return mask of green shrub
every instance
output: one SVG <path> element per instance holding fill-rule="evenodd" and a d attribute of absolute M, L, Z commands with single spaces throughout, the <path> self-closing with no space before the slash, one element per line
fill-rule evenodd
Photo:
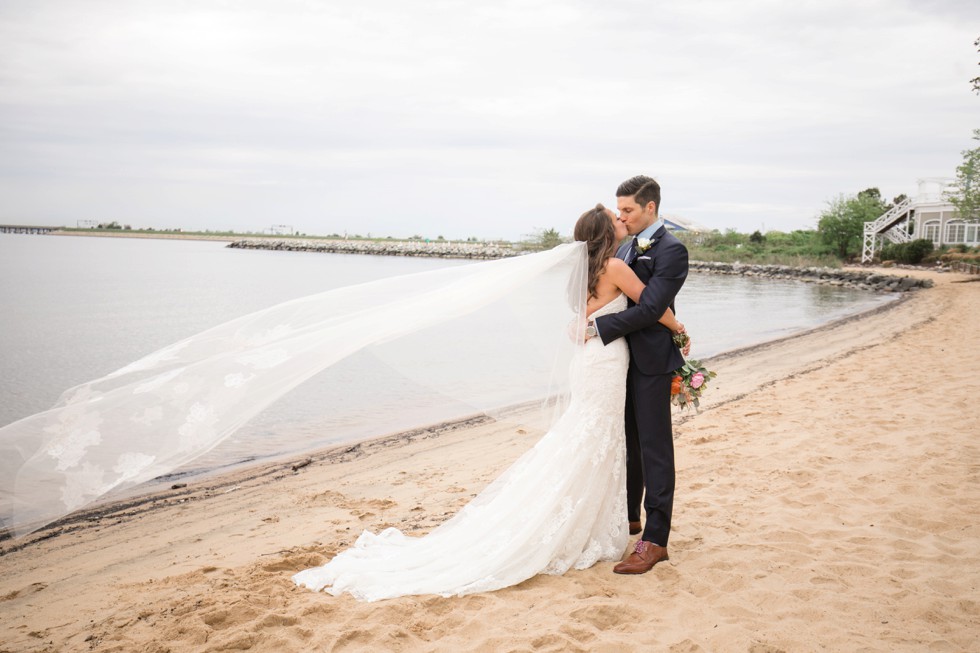
<path fill-rule="evenodd" d="M 932 252 L 933 248 L 932 241 L 927 239 L 919 239 L 906 243 L 895 244 L 891 243 L 884 246 L 881 251 L 881 260 L 892 260 L 900 263 L 916 265 L 921 263 L 926 256 Z"/>
<path fill-rule="evenodd" d="M 718 231 L 702 232 L 674 232 L 676 236 L 687 246 L 691 260 L 725 262 L 745 262 L 806 267 L 817 266 L 840 267 L 840 261 L 834 256 L 832 247 L 824 243 L 816 231 L 797 230 L 789 233 L 776 231 L 749 235 L 727 230 L 724 234 Z"/>

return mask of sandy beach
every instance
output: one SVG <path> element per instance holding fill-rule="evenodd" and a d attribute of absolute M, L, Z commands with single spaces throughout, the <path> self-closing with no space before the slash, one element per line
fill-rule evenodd
<path fill-rule="evenodd" d="M 459 598 L 413 597 L 367 604 L 294 587 L 291 574 L 327 560 L 362 532 L 392 525 L 420 535 L 447 518 L 532 444 L 539 435 L 484 421 L 407 434 L 316 454 L 306 466 L 290 461 L 203 482 L 97 512 L 57 529 L 0 544 L 0 653 L 70 651 L 169 652 L 240 651 L 634 651 L 786 653 L 804 651 L 980 651 L 980 433 L 976 411 L 980 374 L 980 284 L 966 275 L 908 272 L 933 278 L 936 287 L 911 293 L 883 309 L 798 336 L 714 358 L 708 365 L 719 373 L 697 414 L 674 415 L 678 474 L 670 559 L 642 577 L 616 576 L 609 562 L 561 576 L 539 576 L 509 589 Z"/>

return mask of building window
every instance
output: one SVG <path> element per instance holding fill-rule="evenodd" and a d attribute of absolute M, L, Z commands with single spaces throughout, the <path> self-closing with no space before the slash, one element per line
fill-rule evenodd
<path fill-rule="evenodd" d="M 940 243 L 939 237 L 940 235 L 940 224 L 938 220 L 935 220 L 924 223 L 923 228 L 923 233 L 921 237 L 924 239 L 931 240 L 937 247 Z"/>
<path fill-rule="evenodd" d="M 970 224 L 966 225 L 966 233 L 965 242 L 971 244 L 977 244 L 979 239 L 978 238 L 978 230 L 980 230 L 980 226 L 975 223 Z"/>
<path fill-rule="evenodd" d="M 966 224 L 962 222 L 958 221 L 948 223 L 946 227 L 946 236 L 945 240 L 946 244 L 964 243 L 966 239 Z"/>

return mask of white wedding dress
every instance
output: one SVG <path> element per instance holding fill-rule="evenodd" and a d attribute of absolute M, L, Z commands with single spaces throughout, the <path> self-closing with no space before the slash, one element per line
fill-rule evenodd
<path fill-rule="evenodd" d="M 558 421 L 537 443 L 450 520 L 423 537 L 410 537 L 393 527 L 376 534 L 364 530 L 352 548 L 342 552 L 324 566 L 305 570 L 292 577 L 298 585 L 339 595 L 347 591 L 359 600 L 371 601 L 407 595 L 459 596 L 512 586 L 541 573 L 561 575 L 571 568 L 585 569 L 600 561 L 620 560 L 628 541 L 625 478 L 624 404 L 628 351 L 624 338 L 605 346 L 595 337 L 580 348 L 572 368 L 570 403 Z M 597 310 L 594 316 L 617 312 L 627 307 L 624 294 Z"/>

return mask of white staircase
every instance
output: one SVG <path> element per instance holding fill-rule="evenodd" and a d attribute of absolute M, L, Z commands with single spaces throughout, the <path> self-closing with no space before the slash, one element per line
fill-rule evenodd
<path fill-rule="evenodd" d="M 867 263 L 873 260 L 879 240 L 886 239 L 894 243 L 904 243 L 912 240 L 903 224 L 911 218 L 913 200 L 909 198 L 896 205 L 874 221 L 864 223 L 864 242 L 862 258 L 862 263 Z"/>

